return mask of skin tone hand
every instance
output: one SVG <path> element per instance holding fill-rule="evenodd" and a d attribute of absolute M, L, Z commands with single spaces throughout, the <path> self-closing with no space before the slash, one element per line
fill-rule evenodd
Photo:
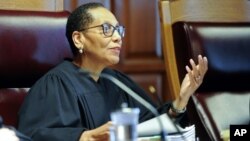
<path fill-rule="evenodd" d="M 92 130 L 84 131 L 81 136 L 79 141 L 109 141 L 110 139 L 110 127 L 112 126 L 112 122 L 107 122 L 107 123 L 97 128 Z"/>
<path fill-rule="evenodd" d="M 198 64 L 194 64 L 196 63 L 191 58 L 189 62 L 190 62 L 191 68 L 188 66 L 186 66 L 186 69 L 187 73 L 184 78 L 181 84 L 180 93 L 179 97 L 173 102 L 173 105 L 176 109 L 181 110 L 185 108 L 187 104 L 189 99 L 192 95 L 199 87 L 202 84 L 203 80 L 204 77 L 208 69 L 208 62 L 206 57 L 202 57 L 201 55 L 198 55 Z"/>

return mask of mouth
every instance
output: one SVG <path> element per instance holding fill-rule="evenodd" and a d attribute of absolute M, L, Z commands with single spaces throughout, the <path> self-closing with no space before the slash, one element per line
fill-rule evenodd
<path fill-rule="evenodd" d="M 121 49 L 121 47 L 114 47 L 109 49 L 116 54 L 118 54 L 119 56 Z"/>

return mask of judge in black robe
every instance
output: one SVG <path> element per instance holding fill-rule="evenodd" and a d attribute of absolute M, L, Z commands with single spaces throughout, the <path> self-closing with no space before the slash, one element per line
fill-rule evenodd
<path fill-rule="evenodd" d="M 152 100 L 148 96 L 138 85 L 125 75 L 118 71 L 107 68 L 118 63 L 120 51 L 122 44 L 122 38 L 124 35 L 124 27 L 120 25 L 114 15 L 102 5 L 98 3 L 89 3 L 81 6 L 72 12 L 68 19 L 66 27 L 66 35 L 74 55 L 73 60 L 66 60 L 51 70 L 36 82 L 30 90 L 19 112 L 19 119 L 18 130 L 29 136 L 35 141 L 67 141 L 104 140 L 108 140 L 109 136 L 110 118 L 110 113 L 120 107 L 122 103 L 126 102 L 129 107 L 137 107 L 140 109 L 139 122 L 142 122 L 153 117 L 151 112 L 110 81 L 101 77 L 94 75 L 89 75 L 83 70 L 87 70 L 95 74 L 104 73 L 111 75 L 129 87 L 137 94 L 156 107 Z M 193 93 L 200 85 L 207 69 L 207 58 L 199 56 L 197 66 L 192 59 L 190 62 L 192 69 L 186 67 L 187 73 L 181 85 L 180 97 L 173 101 L 170 109 L 170 102 L 158 108 L 159 113 L 169 113 L 178 120 L 178 115 L 186 106 L 188 100 Z"/>
<path fill-rule="evenodd" d="M 19 130 L 25 134 L 29 135 L 36 141 L 78 141 L 80 136 L 83 131 L 96 128 L 110 120 L 110 114 L 111 112 L 120 108 L 122 103 L 124 102 L 128 103 L 128 107 L 138 107 L 140 110 L 139 122 L 142 122 L 154 116 L 151 112 L 110 81 L 107 79 L 100 77 L 97 82 L 84 71 L 69 61 L 66 60 L 58 66 L 50 71 L 37 82 L 31 89 L 25 100 L 20 112 Z M 125 75 L 115 70 L 105 68 L 102 73 L 111 75 L 122 82 L 140 96 L 156 107 L 154 103 L 140 87 Z M 161 113 L 165 113 L 170 106 L 168 102 L 167 104 L 157 110 Z"/>

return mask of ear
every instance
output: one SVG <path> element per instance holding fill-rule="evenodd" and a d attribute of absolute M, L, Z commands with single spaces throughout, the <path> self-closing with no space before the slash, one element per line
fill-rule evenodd
<path fill-rule="evenodd" d="M 74 31 L 72 34 L 72 39 L 75 45 L 78 49 L 83 49 L 85 39 L 82 33 L 78 31 Z"/>

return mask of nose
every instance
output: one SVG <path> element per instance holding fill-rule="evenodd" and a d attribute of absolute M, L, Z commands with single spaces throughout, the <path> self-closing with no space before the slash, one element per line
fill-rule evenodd
<path fill-rule="evenodd" d="M 111 37 L 115 40 L 121 41 L 122 39 L 122 34 L 121 36 L 117 30 L 115 30 L 113 36 Z"/>

